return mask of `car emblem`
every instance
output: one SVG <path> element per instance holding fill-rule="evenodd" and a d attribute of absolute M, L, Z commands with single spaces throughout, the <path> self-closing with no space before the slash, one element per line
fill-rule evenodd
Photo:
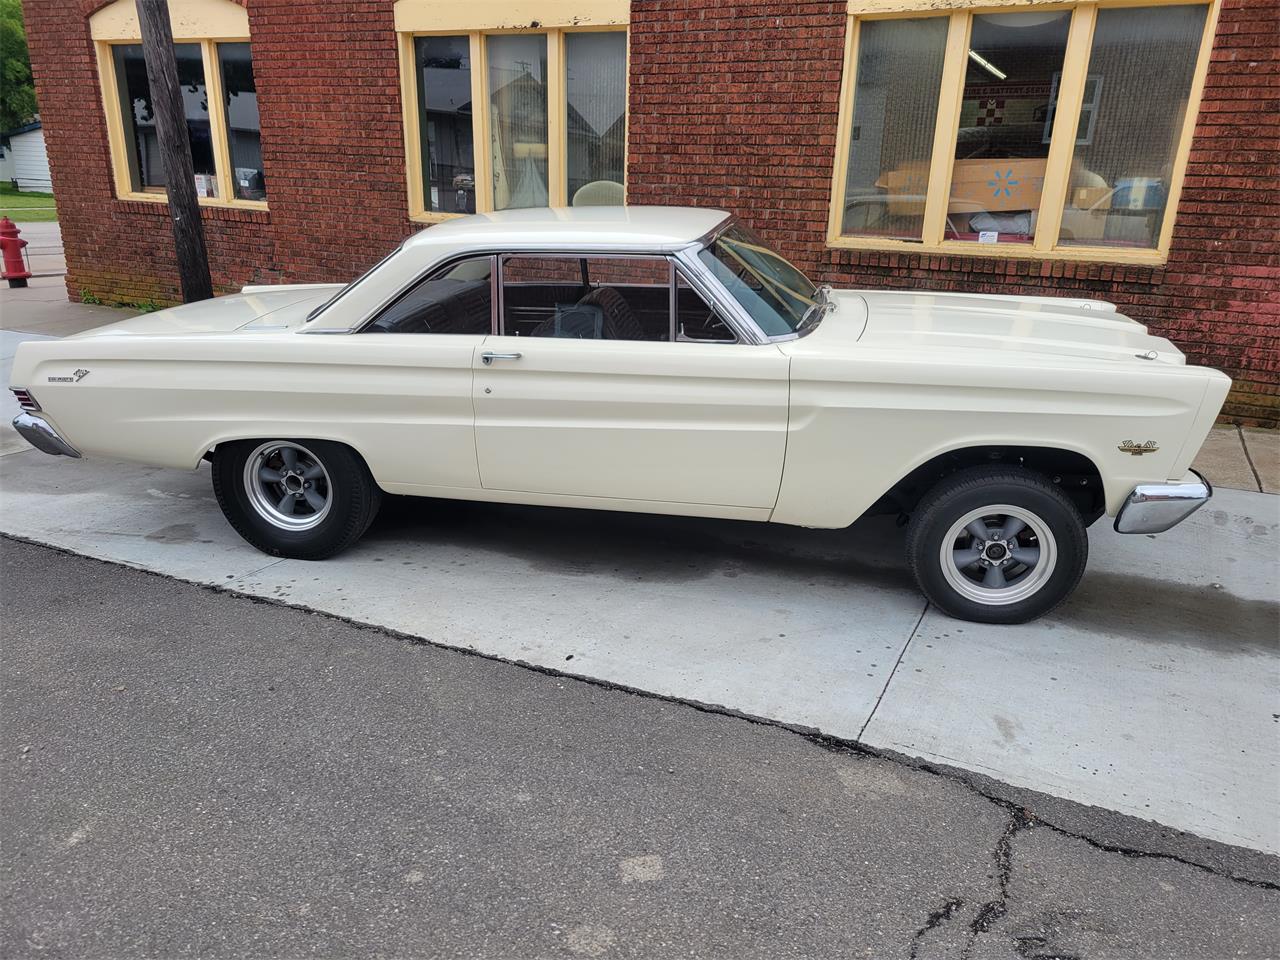
<path fill-rule="evenodd" d="M 1141 456 L 1148 453 L 1153 453 L 1159 451 L 1159 446 L 1155 441 L 1150 440 L 1140 444 L 1130 440 L 1126 440 L 1119 445 L 1117 449 L 1122 452 L 1135 456 Z"/>
<path fill-rule="evenodd" d="M 71 376 L 51 376 L 47 378 L 48 382 L 75 383 L 79 381 L 89 374 L 89 371 L 81 368 L 74 371 Z"/>

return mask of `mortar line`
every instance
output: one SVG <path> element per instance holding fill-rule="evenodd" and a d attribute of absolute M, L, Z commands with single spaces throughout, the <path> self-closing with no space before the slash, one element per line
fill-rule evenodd
<path fill-rule="evenodd" d="M 1259 492 L 1264 492 L 1260 475 L 1255 465 L 1247 444 L 1243 429 L 1240 424 L 1236 424 L 1235 427 L 1237 431 L 1246 460 L 1252 473 Z"/>
<path fill-rule="evenodd" d="M 929 601 L 926 601 L 920 615 L 912 629 L 891 670 L 881 691 L 874 704 L 870 713 L 860 729 L 855 739 L 855 743 L 861 744 L 863 736 L 880 705 L 901 663 L 910 644 L 915 637 L 923 620 L 930 606 Z"/>

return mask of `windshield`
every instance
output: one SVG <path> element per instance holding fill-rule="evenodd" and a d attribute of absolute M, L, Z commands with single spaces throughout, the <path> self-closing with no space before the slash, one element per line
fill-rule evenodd
<path fill-rule="evenodd" d="M 734 223 L 697 255 L 751 316 L 766 335 L 772 337 L 802 332 L 817 323 L 823 315 L 824 294 L 794 266 L 766 246 L 749 229 Z"/>

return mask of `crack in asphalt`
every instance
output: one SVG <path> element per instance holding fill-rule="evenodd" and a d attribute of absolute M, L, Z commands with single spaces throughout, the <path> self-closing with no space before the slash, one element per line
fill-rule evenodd
<path fill-rule="evenodd" d="M 612 681 L 567 672 L 556 668 L 486 653 L 472 648 L 460 647 L 276 598 L 251 595 L 226 586 L 201 582 L 124 563 L 81 554 L 69 549 L 18 535 L 0 532 L 0 539 L 38 546 L 70 557 L 134 571 L 141 574 L 184 583 L 206 591 L 236 597 L 249 602 L 282 607 L 327 619 L 404 642 L 514 666 L 552 677 L 581 682 L 605 689 L 689 707 L 709 714 L 725 716 L 796 734 L 831 752 L 871 757 L 951 781 L 1009 813 L 1009 824 L 997 843 L 995 852 L 1001 896 L 983 905 L 972 924 L 976 938 L 980 924 L 993 925 L 1007 909 L 1006 890 L 1012 863 L 1012 841 L 1016 834 L 1039 824 L 1061 836 L 1080 841 L 1097 850 L 1134 859 L 1154 859 L 1174 862 L 1225 880 L 1265 890 L 1280 892 L 1280 883 L 1240 876 L 1172 853 L 1150 851 L 1106 843 L 1047 821 L 1015 802 L 983 790 L 963 776 L 922 760 L 830 735 L 810 727 L 753 715 L 732 707 L 662 694 Z M 944 917 L 934 924 L 935 928 L 950 917 Z M 1048 955 L 1035 960 L 1056 960 Z"/>
<path fill-rule="evenodd" d="M 911 960 L 917 960 L 919 949 L 923 939 L 928 933 L 949 921 L 958 909 L 964 905 L 965 901 L 959 898 L 948 899 L 939 909 L 932 912 L 926 920 L 925 924 L 916 931 L 911 942 L 909 956 Z"/>
<path fill-rule="evenodd" d="M 1033 826 L 1035 822 L 1033 816 L 1023 809 L 1008 805 L 1008 819 L 1005 829 L 997 840 L 993 853 L 993 858 L 996 870 L 997 896 L 981 906 L 970 923 L 970 936 L 961 955 L 963 960 L 969 960 L 978 937 L 990 931 L 1008 912 L 1009 886 L 1013 865 L 1013 841 L 1017 834 Z"/>

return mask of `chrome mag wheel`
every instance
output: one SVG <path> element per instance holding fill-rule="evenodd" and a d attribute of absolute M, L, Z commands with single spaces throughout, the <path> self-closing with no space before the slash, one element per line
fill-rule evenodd
<path fill-rule="evenodd" d="M 969 511 L 952 525 L 941 543 L 939 560 L 945 580 L 961 596 L 978 603 L 992 605 L 1014 604 L 1033 596 L 1049 581 L 1057 564 L 1058 554 L 1056 541 L 1046 522 L 1034 513 L 1024 508 L 1006 504 L 996 504 Z"/>
<path fill-rule="evenodd" d="M 258 446 L 245 460 L 243 482 L 250 505 L 259 516 L 275 527 L 289 531 L 303 531 L 312 529 L 324 521 L 332 506 L 333 489 L 327 469 L 317 456 L 305 447 L 288 441 L 272 441 Z"/>

